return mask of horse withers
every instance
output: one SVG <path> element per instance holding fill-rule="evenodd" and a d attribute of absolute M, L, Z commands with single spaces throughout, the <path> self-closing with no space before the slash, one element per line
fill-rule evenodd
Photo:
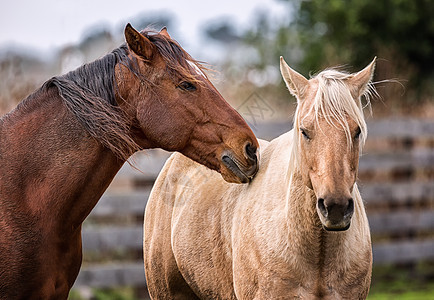
<path fill-rule="evenodd" d="M 144 230 L 144 251 L 146 280 L 151 297 L 156 299 L 366 299 L 371 281 L 372 255 L 369 226 L 363 203 L 356 184 L 359 152 L 367 136 L 367 127 L 363 116 L 361 98 L 375 92 L 370 82 L 374 72 L 374 62 L 358 73 L 350 74 L 334 70 L 326 70 L 309 80 L 293 70 L 281 58 L 281 72 L 289 90 L 298 100 L 293 129 L 270 142 L 260 141 L 260 170 L 250 185 L 234 185 L 226 183 L 217 176 L 196 163 L 178 154 L 172 155 L 158 177 L 146 208 Z"/>
<path fill-rule="evenodd" d="M 172 151 L 178 151 L 208 168 L 218 171 L 227 182 L 248 183 L 258 170 L 256 151 L 258 143 L 254 135 L 243 119 L 221 96 L 205 75 L 205 69 L 175 42 L 164 28 L 159 32 L 145 30 L 140 33 L 127 24 L 125 31 L 126 43 L 102 58 L 67 74 L 50 79 L 38 90 L 26 98 L 11 112 L 0 119 L 0 299 L 66 299 L 79 271 L 82 259 L 81 228 L 83 222 L 128 157 L 138 150 L 158 147 Z"/>

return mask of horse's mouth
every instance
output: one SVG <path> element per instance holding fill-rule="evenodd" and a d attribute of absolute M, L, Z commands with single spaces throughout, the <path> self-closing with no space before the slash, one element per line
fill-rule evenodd
<path fill-rule="evenodd" d="M 252 167 L 248 168 L 244 167 L 238 160 L 231 155 L 227 153 L 222 156 L 222 161 L 225 166 L 236 176 L 240 179 L 241 183 L 247 183 L 251 182 L 251 181 L 256 174 L 258 170 L 258 165 L 257 160 Z"/>
<path fill-rule="evenodd" d="M 349 229 L 351 224 L 352 223 L 347 223 L 349 224 L 343 227 L 328 227 L 324 225 L 323 226 L 323 227 L 326 231 L 335 232 L 345 231 Z"/>
<path fill-rule="evenodd" d="M 351 218 L 347 218 L 349 217 L 343 219 L 338 222 L 331 222 L 328 218 L 324 218 L 324 217 L 320 215 L 320 219 L 323 229 L 329 232 L 340 232 L 345 231 L 349 229 L 351 224 Z"/>

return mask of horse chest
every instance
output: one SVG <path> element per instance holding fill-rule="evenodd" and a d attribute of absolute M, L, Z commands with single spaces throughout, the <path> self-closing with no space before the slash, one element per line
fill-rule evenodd
<path fill-rule="evenodd" d="M 370 276 L 370 263 L 369 250 L 365 260 L 359 261 L 359 257 L 356 257 L 339 249 L 330 249 L 330 251 L 322 251 L 320 256 L 316 263 L 301 264 L 292 266 L 292 270 L 298 270 L 296 279 L 298 283 L 297 294 L 303 299 L 364 299 L 366 293 L 369 288 Z"/>
<path fill-rule="evenodd" d="M 346 252 L 336 234 L 331 235 L 327 234 L 314 236 L 300 235 L 305 238 L 297 243 L 293 242 L 293 246 L 279 252 L 265 252 L 261 255 L 255 268 L 248 267 L 253 264 L 240 256 L 240 263 L 236 266 L 235 281 L 240 299 L 248 299 L 254 296 L 261 299 L 363 299 L 369 287 L 370 269 L 369 249 L 367 249 L 365 259 L 360 260 L 360 257 L 350 254 L 354 251 Z"/>
<path fill-rule="evenodd" d="M 245 279 L 237 280 L 238 295 L 239 299 L 300 299 L 364 299 L 364 296 L 357 296 L 364 294 L 366 290 L 365 279 L 364 280 L 365 273 L 359 275 L 363 278 L 353 278 L 354 274 L 346 276 L 345 272 L 328 269 L 323 271 L 317 269 L 309 266 L 288 266 L 284 267 L 269 270 L 257 270 L 257 272 L 252 271 L 251 278 L 256 278 L 255 281 L 247 282 Z M 356 280 L 356 282 L 351 282 L 351 278 Z"/>

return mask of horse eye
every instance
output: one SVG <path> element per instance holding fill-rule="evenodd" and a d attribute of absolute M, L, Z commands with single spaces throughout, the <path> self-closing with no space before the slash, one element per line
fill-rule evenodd
<path fill-rule="evenodd" d="M 300 130 L 302 134 L 305 139 L 310 140 L 310 137 L 309 136 L 304 129 L 300 129 Z"/>
<path fill-rule="evenodd" d="M 356 131 L 356 133 L 354 137 L 354 139 L 359 139 L 361 132 L 361 130 L 359 126 Z"/>
<path fill-rule="evenodd" d="M 196 86 L 192 83 L 187 81 L 183 81 L 176 87 L 178 87 L 183 90 L 188 91 L 194 91 L 196 90 Z"/>

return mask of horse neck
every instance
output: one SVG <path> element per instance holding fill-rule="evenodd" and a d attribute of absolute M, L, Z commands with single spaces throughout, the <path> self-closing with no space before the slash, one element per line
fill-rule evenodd
<path fill-rule="evenodd" d="M 123 163 L 111 152 L 90 136 L 71 113 L 66 109 L 55 88 L 51 88 L 46 91 L 40 91 L 29 97 L 3 120 L 1 126 L 0 160 L 2 164 L 0 174 L 7 174 L 7 178 L 1 183 L 0 200 L 7 199 L 14 199 L 17 207 L 25 208 L 29 216 L 51 223 L 54 227 L 71 229 L 78 228 L 97 202 Z"/>
<path fill-rule="evenodd" d="M 314 192 L 306 187 L 303 183 L 301 175 L 298 170 L 294 170 L 292 174 L 288 178 L 288 184 L 289 188 L 286 195 L 285 210 L 289 233 L 289 238 L 296 245 L 301 245 L 301 248 L 309 248 L 309 245 L 317 245 L 320 237 L 322 228 L 319 218 L 316 212 L 315 201 L 315 196 Z"/>

